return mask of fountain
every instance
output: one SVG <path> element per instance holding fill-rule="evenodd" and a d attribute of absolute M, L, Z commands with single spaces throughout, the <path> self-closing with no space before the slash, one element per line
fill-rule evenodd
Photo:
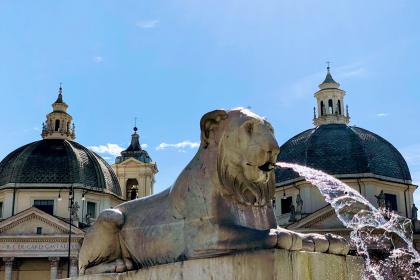
<path fill-rule="evenodd" d="M 196 155 L 181 173 L 171 188 L 149 197 L 129 201 L 102 212 L 90 230 L 86 233 L 79 257 L 80 276 L 77 280 L 132 279 L 241 279 L 348 280 L 361 279 L 362 258 L 348 255 L 349 243 L 342 237 L 331 234 L 324 235 L 308 233 L 303 234 L 279 227 L 276 222 L 271 202 L 275 191 L 275 177 L 274 170 L 279 148 L 271 125 L 263 118 L 247 110 L 239 108 L 228 111 L 217 110 L 206 113 L 200 121 L 201 143 Z M 291 168 L 319 188 L 326 201 L 332 205 L 343 224 L 353 230 L 351 237 L 358 254 L 364 257 L 366 270 L 365 279 L 394 279 L 397 275 L 407 279 L 419 279 L 418 264 L 420 257 L 413 247 L 408 220 L 394 214 L 378 210 L 353 189 L 330 176 L 306 167 L 284 163 L 277 163 L 278 167 Z M 378 248 L 391 248 L 386 259 L 371 253 L 372 244 L 379 244 Z M 302 212 L 301 201 L 296 211 Z"/>
<path fill-rule="evenodd" d="M 334 209 L 337 216 L 346 227 L 352 229 L 350 237 L 352 245 L 356 248 L 357 254 L 363 256 L 365 260 L 365 279 L 420 279 L 420 256 L 413 246 L 412 236 L 411 221 L 392 212 L 388 211 L 383 208 L 377 209 L 356 191 L 341 181 L 320 171 L 307 167 L 288 163 L 280 162 L 275 165 L 281 168 L 290 168 L 302 176 L 313 185 L 317 187 L 325 199 Z M 371 252 L 372 247 L 386 251 L 386 255 L 382 252 L 379 256 Z"/>

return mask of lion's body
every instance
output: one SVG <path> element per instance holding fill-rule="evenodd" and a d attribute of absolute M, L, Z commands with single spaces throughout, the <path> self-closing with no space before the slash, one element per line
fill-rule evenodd
<path fill-rule="evenodd" d="M 169 193 L 169 189 L 156 195 L 139 200 L 134 200 L 123 204 L 115 208 L 122 212 L 125 218 L 125 222 L 119 233 L 121 245 L 125 250 L 123 251 L 124 257 L 132 259 L 138 267 L 149 266 L 153 264 L 164 263 L 177 260 L 181 257 L 184 250 L 184 240 L 183 235 L 184 221 L 181 219 L 176 219 L 172 213 L 170 205 Z M 169 244 L 169 239 L 172 239 Z"/>
<path fill-rule="evenodd" d="M 278 146 L 271 127 L 264 119 L 240 110 L 233 110 L 228 113 L 217 111 L 206 114 L 201 121 L 202 135 L 202 143 L 196 155 L 182 172 L 172 187 L 156 195 L 123 203 L 110 210 L 103 211 L 85 238 L 80 254 L 79 264 L 81 273 L 117 272 L 187 259 L 213 256 L 235 252 L 241 250 L 260 248 L 272 248 L 278 245 L 278 231 L 273 234 L 273 229 L 277 228 L 271 201 L 274 191 L 274 172 L 264 167 L 274 162 L 278 152 Z M 297 236 L 283 230 L 282 247 L 290 249 L 300 249 L 302 242 Z M 254 125 L 250 131 L 249 124 Z"/>

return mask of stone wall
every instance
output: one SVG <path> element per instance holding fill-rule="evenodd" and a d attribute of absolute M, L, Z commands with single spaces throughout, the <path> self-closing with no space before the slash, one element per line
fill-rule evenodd
<path fill-rule="evenodd" d="M 268 279 L 295 280 L 351 280 L 362 279 L 361 274 L 363 264 L 360 258 L 349 256 L 340 256 L 320 253 L 294 252 L 283 250 L 274 249 L 272 250 L 262 250 L 212 258 L 191 260 L 169 264 L 156 266 L 141 270 L 118 274 L 88 275 L 70 279 L 75 280 L 155 280 L 162 279 L 185 280 L 208 279 L 233 279 L 250 280 L 259 279 L 263 280 Z"/>

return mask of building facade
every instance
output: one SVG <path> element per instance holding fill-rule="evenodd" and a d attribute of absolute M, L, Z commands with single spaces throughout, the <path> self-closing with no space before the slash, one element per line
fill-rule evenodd
<path fill-rule="evenodd" d="M 94 223 L 99 212 L 133 198 L 139 198 L 153 193 L 154 174 L 158 171 L 156 165 L 139 145 L 137 132 L 133 134 L 131 145 L 122 155 L 114 166 L 115 170 L 100 156 L 75 141 L 76 136 L 72 116 L 67 112 L 68 106 L 63 100 L 63 93 L 60 85 L 58 98 L 52 105 L 53 111 L 47 114 L 42 130 L 42 140 L 27 144 L 10 153 L 0 163 L 0 280 L 13 280 L 54 279 L 66 277 L 68 273 L 72 276 L 78 275 L 78 255 L 86 229 Z M 130 182 L 130 192 L 137 190 L 135 196 L 127 195 L 127 186 Z M 138 154 L 147 155 L 147 162 L 142 162 Z"/>
<path fill-rule="evenodd" d="M 382 206 L 412 220 L 416 224 L 417 216 L 413 198 L 413 194 L 417 187 L 412 183 L 410 172 L 405 160 L 397 149 L 390 143 L 378 135 L 363 128 L 348 125 L 350 120 L 348 109 L 344 102 L 345 93 L 333 78 L 328 67 L 326 78 L 319 86 L 319 90 L 314 95 L 317 105 L 314 109 L 314 115 L 313 122 L 315 127 L 304 131 L 293 137 L 281 146 L 278 161 L 298 164 L 321 170 L 341 180 L 357 191 L 376 207 Z M 296 173 L 288 169 L 278 169 L 276 173 L 275 214 L 279 224 L 289 229 L 301 232 L 333 233 L 345 236 L 349 236 L 349 230 L 338 220 L 332 207 L 326 202 L 317 188 L 306 181 Z M 418 243 L 418 235 L 415 235 L 415 242 Z"/>

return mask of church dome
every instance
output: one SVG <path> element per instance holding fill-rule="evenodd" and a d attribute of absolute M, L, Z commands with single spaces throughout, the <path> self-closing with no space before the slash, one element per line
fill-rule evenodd
<path fill-rule="evenodd" d="M 99 156 L 85 147 L 75 142 L 68 139 L 44 139 L 23 146 L 12 152 L 0 162 L 0 187 L 10 183 L 25 184 L 33 184 L 37 186 L 45 184 L 55 187 L 54 184 L 74 184 L 74 186 L 89 189 L 96 191 L 101 191 L 121 196 L 121 190 L 116 175 L 108 163 Z"/>
<path fill-rule="evenodd" d="M 293 137 L 280 147 L 281 151 L 278 157 L 279 161 L 299 164 L 317 169 L 340 178 L 367 178 L 372 177 L 407 184 L 411 184 L 411 176 L 406 161 L 395 147 L 383 138 L 367 130 L 357 127 L 348 125 L 350 118 L 348 107 L 344 105 L 345 90 L 340 89 L 340 84 L 333 79 L 328 65 L 325 80 L 319 85 L 319 89 L 314 95 L 318 104 L 314 109 L 314 115 L 313 122 L 316 127 L 305 131 Z M 279 185 L 285 185 L 296 180 L 300 180 L 298 174 L 288 169 L 278 169 L 276 173 L 276 180 Z"/>
<path fill-rule="evenodd" d="M 371 177 L 377 177 L 386 180 L 401 182 L 406 183 L 411 183 L 411 176 L 406 161 L 395 147 L 383 138 L 367 130 L 358 127 L 331 123 L 333 124 L 324 124 L 312 129 L 307 130 L 293 137 L 281 146 L 278 161 L 291 163 L 295 163 L 321 170 L 329 174 L 339 176 L 340 178 Z M 299 178 L 298 174 L 288 169 L 280 169 L 276 171 L 276 182 L 282 185 L 291 180 Z"/>

